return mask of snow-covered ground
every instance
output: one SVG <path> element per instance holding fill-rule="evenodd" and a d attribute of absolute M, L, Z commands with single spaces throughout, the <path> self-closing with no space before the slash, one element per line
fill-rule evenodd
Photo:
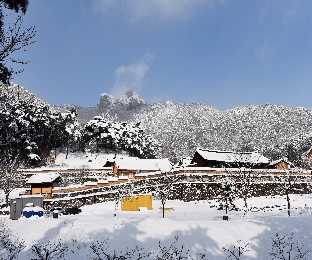
<path fill-rule="evenodd" d="M 223 248 L 233 251 L 235 247 L 249 245 L 245 248 L 250 250 L 242 255 L 240 259 L 275 259 L 268 254 L 272 251 L 272 238 L 275 239 L 277 232 L 282 238 L 285 234 L 289 238 L 293 231 L 293 242 L 299 241 L 299 246 L 303 246 L 302 251 L 312 250 L 312 224 L 311 217 L 312 195 L 291 195 L 291 218 L 287 214 L 285 197 L 268 197 L 252 198 L 248 200 L 249 207 L 262 208 L 266 209 L 256 212 L 248 212 L 245 216 L 243 211 L 229 211 L 229 222 L 222 219 L 225 212 L 216 209 L 214 201 L 187 202 L 175 201 L 166 201 L 166 207 L 174 207 L 174 212 L 166 213 L 164 220 L 159 212 L 160 201 L 153 200 L 153 211 L 126 212 L 120 211 L 120 204 L 115 218 L 115 202 L 107 202 L 83 207 L 81 214 L 73 216 L 61 216 L 57 219 L 50 217 L 34 217 L 27 219 L 22 217 L 18 220 L 10 220 L 8 216 L 1 216 L 0 220 L 10 227 L 14 235 L 25 241 L 26 248 L 19 255 L 21 259 L 31 259 L 30 247 L 35 243 L 52 239 L 57 242 L 68 243 L 69 249 L 65 259 L 98 259 L 95 254 L 91 252 L 90 245 L 99 241 L 106 242 L 107 252 L 114 252 L 118 255 L 136 249 L 136 246 L 146 253 L 153 252 L 148 259 L 155 259 L 156 254 L 162 255 L 161 248 L 169 248 L 175 241 L 175 247 L 181 250 L 183 245 L 183 254 L 189 250 L 189 254 L 195 259 L 202 259 L 196 254 L 203 253 L 207 254 L 203 259 L 225 259 L 231 254 Z M 303 259 L 312 259 L 312 254 L 310 253 Z M 239 205 L 243 206 L 243 201 L 238 201 Z M 285 238 L 283 241 L 290 241 Z"/>
<path fill-rule="evenodd" d="M 129 156 L 127 154 L 123 154 L 105 153 L 99 153 L 81 152 L 69 153 L 67 159 L 66 158 L 66 154 L 64 151 L 60 153 L 58 150 L 55 162 L 54 164 L 53 164 L 48 167 L 42 167 L 42 169 L 49 168 L 61 168 L 80 169 L 84 168 L 95 169 L 102 168 L 105 164 L 107 160 L 113 161 L 113 159 L 116 155 L 117 158 L 121 157 L 125 157 Z"/>

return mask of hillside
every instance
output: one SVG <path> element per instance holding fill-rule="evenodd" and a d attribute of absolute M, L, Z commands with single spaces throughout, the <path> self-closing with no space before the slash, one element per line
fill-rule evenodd
<path fill-rule="evenodd" d="M 312 144 L 311 138 L 312 134 L 312 109 L 297 107 L 287 107 L 270 104 L 256 105 L 246 105 L 225 110 L 221 110 L 205 104 L 199 103 L 189 104 L 170 102 L 148 105 L 133 92 L 127 92 L 121 100 L 132 100 L 126 95 L 135 97 L 136 102 L 140 102 L 139 106 L 123 105 L 113 97 L 105 93 L 101 95 L 100 104 L 96 107 L 89 107 L 85 108 L 74 106 L 52 106 L 58 110 L 64 111 L 72 107 L 77 108 L 78 119 L 84 124 L 98 114 L 115 121 L 125 121 L 131 123 L 141 123 L 141 128 L 157 140 L 161 147 L 158 153 L 158 157 L 168 157 L 176 163 L 182 156 L 192 156 L 197 146 L 211 149 L 230 150 L 239 150 L 243 151 L 254 150 L 261 152 L 272 159 L 276 159 L 280 157 L 287 157 L 293 161 L 300 161 L 302 153 L 306 151 Z"/>
<path fill-rule="evenodd" d="M 130 121 L 141 122 L 141 126 L 157 140 L 162 143 L 161 157 L 170 157 L 171 159 L 178 160 L 180 156 L 192 155 L 198 146 L 211 149 L 230 150 L 257 150 L 272 158 L 287 156 L 294 157 L 294 153 L 301 153 L 310 147 L 311 143 L 310 139 L 312 132 L 310 127 L 312 123 L 312 110 L 303 108 L 292 108 L 268 104 L 260 105 L 251 105 L 238 107 L 223 111 L 204 104 L 187 104 L 169 102 L 152 105 L 135 114 Z"/>
<path fill-rule="evenodd" d="M 14 100 L 22 100 L 30 102 L 36 105 L 40 105 L 49 106 L 50 108 L 50 104 L 48 102 L 44 101 L 39 98 L 33 93 L 32 93 L 24 87 L 13 83 L 7 85 L 0 82 L 0 96 L 2 100 L 3 98 L 7 99 L 11 102 Z"/>

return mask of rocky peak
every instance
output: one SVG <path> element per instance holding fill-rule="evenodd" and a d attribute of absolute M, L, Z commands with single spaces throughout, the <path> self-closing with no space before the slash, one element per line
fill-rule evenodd
<path fill-rule="evenodd" d="M 111 95 L 106 93 L 102 93 L 104 94 L 101 94 L 100 103 L 98 105 L 100 108 L 104 108 L 113 106 L 116 102 L 115 98 Z"/>
<path fill-rule="evenodd" d="M 112 95 L 105 93 L 101 94 L 100 102 L 98 105 L 99 109 L 100 108 L 121 107 L 127 110 L 130 110 L 146 104 L 144 100 L 139 97 L 134 91 L 129 90 L 124 94 L 123 94 L 119 100 L 116 100 Z"/>
<path fill-rule="evenodd" d="M 139 97 L 134 91 L 128 90 L 124 95 L 123 94 L 119 100 L 119 103 L 120 105 L 125 107 L 125 109 L 130 110 L 142 105 L 144 105 L 146 104 L 144 100 Z"/>

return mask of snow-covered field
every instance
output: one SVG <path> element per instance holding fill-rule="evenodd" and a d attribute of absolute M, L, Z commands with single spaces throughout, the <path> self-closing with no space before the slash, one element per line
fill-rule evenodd
<path fill-rule="evenodd" d="M 107 252 L 115 253 L 120 256 L 132 250 L 138 254 L 140 247 L 142 252 L 148 253 L 152 252 L 148 259 L 156 259 L 156 254 L 162 259 L 169 259 L 164 256 L 161 249 L 168 248 L 174 243 L 174 247 L 181 250 L 183 245 L 183 256 L 189 251 L 189 255 L 194 257 L 189 259 L 226 259 L 231 253 L 222 248 L 232 251 L 240 245 L 250 250 L 242 255 L 240 259 L 278 259 L 269 255 L 272 250 L 272 238 L 276 239 L 276 232 L 282 237 L 288 235 L 283 241 L 290 242 L 289 238 L 293 232 L 293 242 L 298 242 L 299 247 L 303 246 L 302 251 L 312 250 L 312 224 L 311 217 L 312 195 L 291 195 L 291 218 L 287 214 L 285 197 L 270 197 L 252 198 L 248 200 L 249 206 L 266 209 L 256 212 L 249 211 L 245 216 L 243 211 L 229 211 L 229 222 L 222 219 L 225 212 L 212 207 L 215 201 L 186 202 L 176 201 L 167 201 L 166 207 L 174 207 L 174 211 L 165 214 L 165 218 L 159 213 L 160 201 L 153 200 L 153 211 L 126 212 L 120 211 L 120 203 L 115 216 L 115 202 L 107 202 L 83 207 L 81 214 L 73 216 L 61 216 L 57 219 L 50 217 L 34 217 L 27 219 L 22 217 L 18 220 L 10 220 L 8 216 L 0 216 L 1 220 L 10 227 L 14 235 L 25 241 L 26 248 L 19 255 L 21 260 L 34 258 L 31 254 L 31 246 L 38 242 L 42 243 L 47 240 L 60 241 L 68 245 L 69 249 L 64 259 L 100 259 L 91 251 L 90 246 L 98 241 L 104 242 Z M 312 254 L 308 253 L 304 259 L 312 259 Z M 200 258 L 199 253 L 205 254 L 205 258 Z M 243 201 L 238 201 L 239 205 L 243 206 Z"/>

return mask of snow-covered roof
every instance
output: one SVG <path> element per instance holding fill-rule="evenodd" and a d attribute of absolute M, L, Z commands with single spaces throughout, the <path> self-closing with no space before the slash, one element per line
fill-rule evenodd
<path fill-rule="evenodd" d="M 228 151 L 208 150 L 200 148 L 199 148 L 195 151 L 199 154 L 205 159 L 211 161 L 217 161 L 231 163 L 239 163 L 237 162 L 244 163 L 257 163 L 255 164 L 263 163 L 267 164 L 269 163 L 269 159 L 257 152 L 240 152 Z"/>
<path fill-rule="evenodd" d="M 99 180 L 98 183 L 108 183 L 108 180 Z"/>
<path fill-rule="evenodd" d="M 108 178 L 107 176 L 107 181 L 118 181 L 118 178 L 116 177 L 109 176 Z"/>
<path fill-rule="evenodd" d="M 275 165 L 281 162 L 284 162 L 292 166 L 293 166 L 293 163 L 290 162 L 286 159 L 288 158 L 283 158 L 270 162 L 270 164 L 268 165 L 272 166 L 270 165 Z"/>
<path fill-rule="evenodd" d="M 140 159 L 136 157 L 126 157 L 124 158 L 116 158 L 115 161 L 116 165 L 118 169 L 139 170 L 148 170 L 153 171 L 157 170 L 164 171 L 170 171 L 172 168 L 172 166 L 169 160 L 170 159 Z"/>
<path fill-rule="evenodd" d="M 17 197 L 20 198 L 30 198 L 39 197 L 39 198 L 43 197 L 43 196 L 39 194 L 36 194 L 32 195 L 22 195 Z"/>
<path fill-rule="evenodd" d="M 28 184 L 41 183 L 48 183 L 52 182 L 61 176 L 60 175 L 59 173 L 37 173 L 39 174 L 35 174 L 28 179 L 27 182 Z"/>
<path fill-rule="evenodd" d="M 84 182 L 84 185 L 92 186 L 96 186 L 97 184 L 97 182 L 87 181 L 89 182 Z"/>
<path fill-rule="evenodd" d="M 69 185 L 65 188 L 81 188 L 85 186 L 81 184 L 72 184 L 70 185 Z"/>

